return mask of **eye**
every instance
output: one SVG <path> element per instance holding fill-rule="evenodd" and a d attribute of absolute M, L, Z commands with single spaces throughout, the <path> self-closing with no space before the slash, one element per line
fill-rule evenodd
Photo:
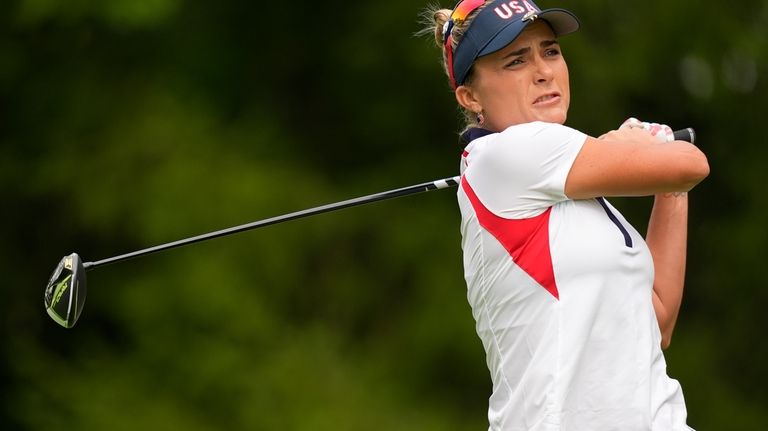
<path fill-rule="evenodd" d="M 559 48 L 550 48 L 546 50 L 545 55 L 545 56 L 552 57 L 560 55 L 560 51 Z"/>
<path fill-rule="evenodd" d="M 506 64 L 506 67 L 512 67 L 520 65 L 524 63 L 524 61 L 522 57 L 518 57 L 511 60 L 511 61 Z"/>

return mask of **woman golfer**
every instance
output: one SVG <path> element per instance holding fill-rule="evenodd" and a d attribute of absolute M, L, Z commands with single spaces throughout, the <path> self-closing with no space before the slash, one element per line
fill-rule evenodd
<path fill-rule="evenodd" d="M 467 114 L 466 147 L 461 161 L 462 175 L 458 196 L 462 217 L 461 232 L 468 297 L 486 353 L 493 386 L 488 413 L 491 430 L 557 430 L 580 431 L 688 430 L 685 403 L 679 383 L 667 376 L 662 348 L 668 347 L 681 302 L 686 258 L 687 192 L 709 174 L 707 158 L 692 144 L 673 140 L 669 127 L 633 120 L 596 139 L 564 125 L 570 102 L 568 69 L 557 38 L 577 30 L 580 24 L 572 13 L 561 9 L 540 10 L 533 1 L 463 0 L 452 10 L 431 10 L 436 38 L 443 51 L 448 78 L 455 91 L 456 100 Z M 656 195 L 645 239 L 604 197 Z"/>

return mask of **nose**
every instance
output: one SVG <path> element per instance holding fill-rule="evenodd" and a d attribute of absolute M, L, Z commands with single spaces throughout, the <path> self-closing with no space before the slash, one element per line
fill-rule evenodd
<path fill-rule="evenodd" d="M 535 67 L 534 78 L 536 83 L 540 84 L 548 82 L 552 79 L 553 75 L 553 70 L 550 64 L 541 57 L 537 57 L 535 60 Z"/>

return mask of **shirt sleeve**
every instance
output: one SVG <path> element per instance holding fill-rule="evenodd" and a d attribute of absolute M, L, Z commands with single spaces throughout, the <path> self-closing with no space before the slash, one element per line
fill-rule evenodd
<path fill-rule="evenodd" d="M 536 216 L 554 204 L 568 199 L 564 192 L 565 182 L 575 159 L 586 140 L 587 135 L 574 129 L 554 123 L 534 122 L 510 127 L 502 132 L 478 139 L 468 155 L 465 176 L 484 206 L 499 216 L 516 219 Z"/>

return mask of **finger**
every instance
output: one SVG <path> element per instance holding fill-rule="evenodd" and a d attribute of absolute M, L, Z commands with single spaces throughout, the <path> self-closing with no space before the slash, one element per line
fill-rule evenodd
<path fill-rule="evenodd" d="M 641 128 L 643 127 L 642 122 L 637 119 L 633 117 L 631 117 L 626 120 L 622 124 L 619 128 L 619 129 L 632 128 Z"/>

